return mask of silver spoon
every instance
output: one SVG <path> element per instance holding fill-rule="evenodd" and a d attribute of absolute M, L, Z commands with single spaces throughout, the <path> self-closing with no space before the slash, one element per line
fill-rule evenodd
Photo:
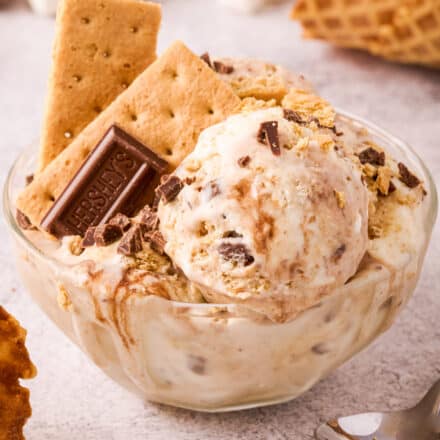
<path fill-rule="evenodd" d="M 322 425 L 316 430 L 315 435 L 316 439 L 321 440 L 436 440 L 440 439 L 440 379 L 431 388 L 420 402 L 414 408 L 393 412 L 372 412 L 343 417 L 328 422 Z"/>

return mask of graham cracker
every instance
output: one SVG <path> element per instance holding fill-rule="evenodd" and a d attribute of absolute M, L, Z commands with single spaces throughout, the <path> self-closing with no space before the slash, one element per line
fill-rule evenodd
<path fill-rule="evenodd" d="M 39 162 L 39 171 L 43 170 L 49 163 L 77 137 L 79 133 L 109 105 L 147 67 L 156 59 L 156 42 L 161 19 L 161 5 L 135 0 L 62 0 L 57 15 L 57 29 L 53 53 L 53 63 L 49 83 L 45 117 L 42 132 Z"/>
<path fill-rule="evenodd" d="M 175 42 L 163 55 L 140 75 L 125 92 L 118 96 L 115 101 L 84 129 L 82 133 L 23 190 L 17 201 L 17 207 L 26 214 L 34 225 L 38 225 L 55 200 L 61 193 L 90 152 L 96 145 L 110 126 L 115 123 L 170 163 L 170 168 L 174 169 L 194 147 L 201 131 L 205 128 L 218 122 L 233 113 L 240 104 L 240 99 L 235 95 L 230 86 L 223 82 L 209 66 L 180 42 Z"/>

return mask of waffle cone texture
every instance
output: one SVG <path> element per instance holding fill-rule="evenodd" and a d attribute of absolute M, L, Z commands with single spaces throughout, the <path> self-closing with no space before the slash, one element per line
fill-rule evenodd
<path fill-rule="evenodd" d="M 373 54 L 389 60 L 440 68 L 440 0 L 297 0 L 290 17 L 301 22 L 305 38 L 323 39 L 339 46 L 366 50 Z"/>

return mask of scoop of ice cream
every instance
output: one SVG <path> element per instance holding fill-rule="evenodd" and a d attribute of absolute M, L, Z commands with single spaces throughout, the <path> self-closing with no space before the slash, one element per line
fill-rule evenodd
<path fill-rule="evenodd" d="M 201 286 L 205 298 L 210 302 L 243 302 L 277 319 L 283 319 L 313 304 L 336 287 L 344 284 L 355 272 L 367 248 L 367 225 L 368 195 L 357 166 L 335 143 L 331 130 L 318 128 L 315 122 L 308 126 L 287 120 L 281 108 L 272 108 L 251 113 L 232 116 L 223 123 L 210 127 L 202 133 L 195 149 L 179 166 L 175 174 L 186 183 L 176 199 L 159 205 L 160 228 L 167 242 L 166 251 L 189 279 Z M 278 125 L 278 133 L 281 152 L 276 156 L 259 135 L 261 123 L 274 120 Z"/>

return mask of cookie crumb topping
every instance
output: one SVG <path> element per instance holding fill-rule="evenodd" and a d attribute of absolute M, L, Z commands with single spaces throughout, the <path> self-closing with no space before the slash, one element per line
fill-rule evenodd
<path fill-rule="evenodd" d="M 345 207 L 346 203 L 345 194 L 342 192 L 335 190 L 334 189 L 334 194 L 336 198 L 337 202 L 339 208 L 342 209 Z"/>

